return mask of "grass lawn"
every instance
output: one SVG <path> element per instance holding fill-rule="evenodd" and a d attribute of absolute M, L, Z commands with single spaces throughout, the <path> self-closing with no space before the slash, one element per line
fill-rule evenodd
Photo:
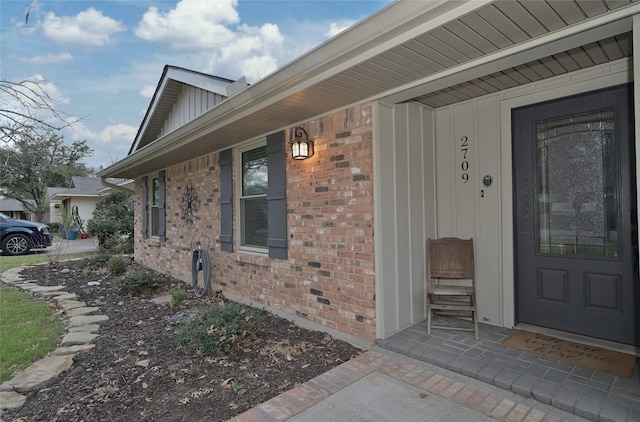
<path fill-rule="evenodd" d="M 40 358 L 45 356 L 56 347 L 64 328 L 63 323 L 51 311 L 46 302 L 34 298 L 25 293 L 0 284 L 0 383 L 10 379 L 13 373 L 24 369 Z M 0 272 L 19 266 L 40 264 L 49 262 L 50 257 L 45 254 L 34 254 L 22 256 L 0 256 Z M 64 259 L 77 258 L 91 254 L 79 254 L 75 255 L 64 256 Z"/>
<path fill-rule="evenodd" d="M 22 292 L 0 285 L 0 382 L 6 381 L 15 372 L 26 368 L 33 362 L 42 357 L 55 348 L 64 328 L 59 318 L 53 315 L 47 303 L 41 300 L 37 300 Z"/>

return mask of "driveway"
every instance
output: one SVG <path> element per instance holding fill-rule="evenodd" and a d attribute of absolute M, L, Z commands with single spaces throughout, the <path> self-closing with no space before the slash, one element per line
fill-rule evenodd
<path fill-rule="evenodd" d="M 97 238 L 69 240 L 59 238 L 55 238 L 53 242 L 52 246 L 43 251 L 46 253 L 56 253 L 60 252 L 61 255 L 67 255 L 80 253 L 93 252 L 97 251 L 98 247 L 98 242 Z"/>

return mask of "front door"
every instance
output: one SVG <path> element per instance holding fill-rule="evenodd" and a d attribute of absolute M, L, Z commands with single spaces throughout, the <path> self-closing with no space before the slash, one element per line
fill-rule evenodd
<path fill-rule="evenodd" d="M 635 157 L 632 132 L 632 86 L 627 85 L 516 109 L 512 113 L 515 193 L 516 281 L 517 321 L 622 343 L 640 345 L 640 336 L 637 251 L 637 215 L 635 211 Z"/>

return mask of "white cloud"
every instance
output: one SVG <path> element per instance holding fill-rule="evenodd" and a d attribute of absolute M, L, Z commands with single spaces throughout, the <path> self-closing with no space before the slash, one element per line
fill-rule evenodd
<path fill-rule="evenodd" d="M 231 78 L 246 76 L 249 81 L 255 81 L 276 70 L 283 56 L 287 53 L 284 47 L 284 38 L 276 24 L 268 23 L 261 26 L 251 26 L 244 24 L 239 24 L 240 18 L 236 9 L 237 0 L 217 0 L 213 2 L 198 0 L 182 0 L 171 10 L 161 11 L 156 7 L 149 8 L 135 30 L 137 36 L 148 41 L 162 43 L 177 54 L 188 54 L 188 61 L 192 63 L 190 68 Z M 140 94 L 146 97 L 150 91 L 145 88 Z"/>
<path fill-rule="evenodd" d="M 92 131 L 81 121 L 66 130 L 66 134 L 73 140 L 86 140 L 88 145 L 93 149 L 93 155 L 82 160 L 88 165 L 94 167 L 107 166 L 126 156 L 133 140 L 137 132 L 138 128 L 122 123 L 111 123 L 98 132 Z"/>
<path fill-rule="evenodd" d="M 59 17 L 51 12 L 47 13 L 42 26 L 45 36 L 59 44 L 66 45 L 71 45 L 83 47 L 97 47 L 106 45 L 114 42 L 113 35 L 119 32 L 126 31 L 122 23 L 104 15 L 92 7 L 73 16 L 65 16 Z"/>
<path fill-rule="evenodd" d="M 160 12 L 156 6 L 152 7 L 144 14 L 135 31 L 136 36 L 148 41 L 167 43 L 170 49 L 177 50 L 187 50 L 192 51 L 218 47 L 226 44 L 234 39 L 234 33 L 225 26 L 239 22 L 239 17 L 236 9 L 238 0 L 217 0 L 213 1 L 191 0 L 181 0 L 175 8 L 167 12 Z"/>
<path fill-rule="evenodd" d="M 100 132 L 95 132 L 90 129 L 81 121 L 72 125 L 70 135 L 74 140 L 81 139 L 85 139 L 94 146 L 98 142 L 104 144 L 108 144 L 119 143 L 124 141 L 130 144 L 133 140 L 139 128 L 122 123 L 112 123 L 103 128 Z"/>
<path fill-rule="evenodd" d="M 274 24 L 267 23 L 260 27 L 259 32 L 262 39 L 266 44 L 271 45 L 280 45 L 283 43 L 284 39 L 279 30 L 278 26 Z"/>
<path fill-rule="evenodd" d="M 139 92 L 140 96 L 151 99 L 153 96 L 156 90 L 156 86 L 154 85 L 145 85 Z"/>
<path fill-rule="evenodd" d="M 64 110 L 71 102 L 69 97 L 65 96 L 55 83 L 45 80 L 39 73 L 31 77 L 15 83 L 9 83 L 6 88 L 0 91 L 0 108 L 10 111 L 6 113 L 0 113 L 0 124 L 33 126 L 34 132 L 42 134 L 50 129 L 64 126 L 78 120 Z"/>
<path fill-rule="evenodd" d="M 105 127 L 98 135 L 97 139 L 101 142 L 110 144 L 117 143 L 125 142 L 129 146 L 132 142 L 137 133 L 138 128 L 122 123 L 116 124 L 111 124 Z"/>
<path fill-rule="evenodd" d="M 54 64 L 72 61 L 74 57 L 69 53 L 60 53 L 56 54 L 50 53 L 43 56 L 35 56 L 28 58 L 24 58 L 20 59 L 20 61 L 36 65 L 45 65 Z"/>
<path fill-rule="evenodd" d="M 356 21 L 354 20 L 346 20 L 348 21 L 335 22 L 331 23 L 329 29 L 325 34 L 328 38 L 330 38 L 342 32 L 350 27 L 356 23 Z"/>
<path fill-rule="evenodd" d="M 284 38 L 280 33 L 278 25 L 268 23 L 258 28 L 246 25 L 239 26 L 235 39 L 227 45 L 220 47 L 219 51 L 212 54 L 209 60 L 208 71 L 213 72 L 222 66 L 232 69 L 236 73 L 246 76 L 249 81 L 254 81 L 263 77 L 277 69 L 283 53 Z"/>
<path fill-rule="evenodd" d="M 96 139 L 97 137 L 96 133 L 92 131 L 81 121 L 79 121 L 70 126 L 67 130 L 69 136 L 74 140 L 85 140 Z"/>
<path fill-rule="evenodd" d="M 71 103 L 70 98 L 63 95 L 62 93 L 54 83 L 44 80 L 41 75 L 36 75 L 36 80 L 38 80 L 40 88 L 56 103 L 66 105 Z"/>
<path fill-rule="evenodd" d="M 241 60 L 239 63 L 239 67 L 242 73 L 248 80 L 252 81 L 260 79 L 275 71 L 278 67 L 276 59 L 267 55 L 263 56 L 251 56 Z"/>
<path fill-rule="evenodd" d="M 47 104 L 54 108 L 58 104 L 70 104 L 70 99 L 64 96 L 55 84 L 49 81 L 45 80 L 41 74 L 37 74 L 17 84 L 12 85 L 12 90 L 4 92 L 3 101 L 7 102 L 7 106 L 19 109 L 23 107 L 39 111 L 49 112 Z"/>

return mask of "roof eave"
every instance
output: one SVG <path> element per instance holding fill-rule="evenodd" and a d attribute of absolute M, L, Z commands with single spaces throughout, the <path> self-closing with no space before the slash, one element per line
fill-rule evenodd
<path fill-rule="evenodd" d="M 459 2 L 450 2 L 446 0 L 434 0 L 427 2 L 395 2 L 351 28 L 312 50 L 178 129 L 132 153 L 123 159 L 100 171 L 97 175 L 103 179 L 110 178 L 134 178 L 146 173 L 137 169 L 142 164 L 154 159 L 161 152 L 181 147 L 200 138 L 216 128 L 222 127 L 270 105 L 299 91 L 328 78 L 376 54 L 380 51 L 407 40 L 431 27 L 438 26 L 445 22 L 470 12 L 491 2 L 491 0 L 467 0 Z"/>
<path fill-rule="evenodd" d="M 193 159 L 197 153 L 214 152 L 240 142 L 297 124 L 305 117 L 311 118 L 333 111 L 310 102 L 304 113 L 295 114 L 290 102 L 285 101 L 346 71 L 382 53 L 485 6 L 493 1 L 469 1 L 396 2 L 342 34 L 332 39 L 234 96 L 185 125 L 135 152 L 99 173 L 101 178 L 114 177 L 134 178 L 172 164 L 172 160 Z M 608 33 L 613 34 L 620 30 L 615 26 L 629 26 L 629 15 L 638 9 L 638 5 L 608 13 L 529 40 L 445 69 L 424 78 L 389 89 L 380 88 L 367 94 L 355 95 L 349 99 L 360 103 L 388 98 L 407 100 L 407 89 L 431 84 L 435 90 L 440 85 L 454 83 L 458 79 L 486 73 L 493 66 L 522 63 L 527 57 L 542 56 L 567 47 L 589 32 L 596 40 Z M 272 122 L 263 126 L 242 130 L 242 136 L 234 138 L 241 123 L 250 122 L 252 118 Z M 279 107 L 284 116 L 275 123 L 266 119 L 271 111 Z M 352 105 L 345 103 L 343 108 Z"/>
<path fill-rule="evenodd" d="M 69 198 L 98 198 L 102 196 L 102 195 L 98 193 L 94 194 L 69 194 L 61 193 L 63 194 L 58 193 L 53 195 L 48 199 L 53 200 L 63 200 Z"/>

